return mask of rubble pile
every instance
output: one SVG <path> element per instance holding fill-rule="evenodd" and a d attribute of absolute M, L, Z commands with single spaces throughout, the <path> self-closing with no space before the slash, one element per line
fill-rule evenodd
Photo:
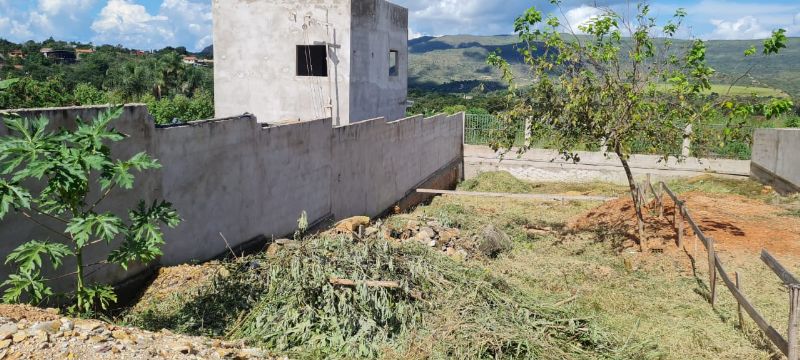
<path fill-rule="evenodd" d="M 259 349 L 245 348 L 241 342 L 229 342 L 199 337 L 192 337 L 175 334 L 167 330 L 153 332 L 132 328 L 117 326 L 96 320 L 77 319 L 61 316 L 58 309 L 39 309 L 26 306 L 3 305 L 0 309 L 0 359 L 6 360 L 21 359 L 259 359 L 270 358 L 268 354 Z"/>

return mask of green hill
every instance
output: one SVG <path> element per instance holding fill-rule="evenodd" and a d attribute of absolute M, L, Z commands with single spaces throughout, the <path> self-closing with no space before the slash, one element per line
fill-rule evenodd
<path fill-rule="evenodd" d="M 516 49 L 517 37 L 512 35 L 494 36 L 483 36 L 455 35 L 457 36 L 425 37 L 409 40 L 410 63 L 409 80 L 412 88 L 428 89 L 450 92 L 467 92 L 476 86 L 481 85 L 490 90 L 502 87 L 499 71 L 486 64 L 486 58 L 489 52 L 499 49 L 515 70 L 518 78 L 523 79 L 528 71 Z M 741 80 L 733 90 L 738 96 L 754 93 L 760 96 L 770 95 L 781 96 L 786 93 L 795 98 L 800 98 L 800 38 L 790 38 L 786 49 L 779 55 L 768 59 L 758 64 L 748 78 Z M 744 59 L 743 52 L 752 45 L 759 45 L 760 41 L 708 41 L 708 59 L 711 66 L 717 70 L 715 91 L 726 92 L 728 87 L 723 84 L 729 84 L 746 72 L 752 60 Z"/>

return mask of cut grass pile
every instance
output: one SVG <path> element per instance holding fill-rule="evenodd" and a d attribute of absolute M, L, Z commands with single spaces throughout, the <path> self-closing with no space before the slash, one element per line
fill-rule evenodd
<path fill-rule="evenodd" d="M 518 194 L 527 193 L 550 194 L 570 194 L 593 195 L 606 195 L 611 196 L 620 195 L 626 192 L 627 187 L 608 183 L 566 183 L 544 182 L 531 182 L 518 179 L 508 172 L 502 171 L 497 172 L 484 172 L 472 179 L 467 180 L 463 182 L 458 186 L 458 190 L 480 192 L 513 193 Z"/>
<path fill-rule="evenodd" d="M 624 357 L 640 352 L 635 343 L 619 344 L 579 314 L 543 304 L 483 268 L 452 260 L 420 245 L 399 245 L 376 238 L 357 243 L 346 237 L 313 237 L 294 247 L 286 247 L 273 257 L 263 253 L 227 262 L 211 285 L 201 288 L 196 296 L 177 296 L 149 306 L 138 306 L 123 317 L 126 323 L 154 330 L 165 328 L 184 333 L 244 340 L 279 354 L 300 358 L 559 358 L 609 358 Z M 353 287 L 331 285 L 330 277 L 359 281 L 376 280 L 399 282 L 400 288 L 368 287 L 366 283 Z"/>

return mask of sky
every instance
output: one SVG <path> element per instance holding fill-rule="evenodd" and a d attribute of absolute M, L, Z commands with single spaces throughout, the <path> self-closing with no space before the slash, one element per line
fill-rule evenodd
<path fill-rule="evenodd" d="M 196 52 L 212 43 L 211 0 L 0 0 L 0 37 L 17 42 L 32 40 L 40 41 L 51 36 L 60 40 L 90 42 L 97 44 L 109 44 L 141 49 L 155 49 L 167 46 L 183 46 Z M 546 0 L 393 0 L 398 4 L 409 8 L 409 34 L 412 38 L 427 35 L 435 36 L 457 34 L 488 35 L 511 34 L 514 19 L 532 5 L 546 14 L 554 14 L 574 25 L 581 24 L 603 12 L 600 8 L 610 8 L 624 14 L 635 10 L 635 4 L 625 0 L 564 0 L 558 10 Z M 683 37 L 710 39 L 758 39 L 768 37 L 772 29 L 785 28 L 790 36 L 800 36 L 800 0 L 739 0 L 731 1 L 709 0 L 694 1 L 678 0 L 650 0 L 652 14 L 663 20 L 680 8 L 685 8 L 689 13 L 684 30 L 679 34 Z"/>

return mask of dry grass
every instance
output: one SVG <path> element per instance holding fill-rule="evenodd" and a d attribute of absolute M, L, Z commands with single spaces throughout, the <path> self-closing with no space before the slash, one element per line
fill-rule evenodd
<path fill-rule="evenodd" d="M 578 313 L 589 313 L 619 341 L 650 345 L 642 354 L 642 358 L 687 359 L 776 359 L 776 350 L 768 343 L 752 321 L 747 318 L 743 332 L 739 328 L 735 301 L 720 281 L 716 310 L 705 301 L 708 294 L 707 265 L 704 248 L 700 244 L 694 267 L 690 266 L 689 255 L 694 252 L 692 241 L 687 241 L 687 252 L 669 255 L 618 253 L 613 234 L 555 232 L 548 235 L 529 235 L 523 230 L 525 226 L 561 228 L 572 218 L 594 207 L 598 203 L 555 203 L 445 196 L 438 198 L 429 206 L 418 209 L 418 213 L 456 219 L 458 224 L 468 230 L 486 223 L 494 223 L 510 233 L 520 245 L 511 253 L 485 265 L 495 274 L 545 303 L 559 304 Z M 778 280 L 760 260 L 757 254 L 721 253 L 728 272 L 740 271 L 743 277 L 742 288 L 753 303 L 776 328 L 784 332 L 788 311 L 788 293 Z M 775 204 L 793 204 L 797 198 L 786 198 L 764 192 L 763 186 L 754 182 L 703 177 L 670 184 L 680 192 L 699 191 L 710 193 L 740 194 Z M 782 262 L 800 275 L 800 259 L 780 258 Z M 478 181 L 481 191 L 520 188 L 505 185 L 495 188 Z M 608 189 L 604 183 L 598 187 L 604 191 Z M 591 188 L 592 184 L 584 184 L 584 189 Z"/>

